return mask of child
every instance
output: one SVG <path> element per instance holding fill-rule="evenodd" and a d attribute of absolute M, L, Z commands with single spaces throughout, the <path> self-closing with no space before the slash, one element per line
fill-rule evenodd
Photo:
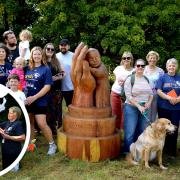
<path fill-rule="evenodd" d="M 108 72 L 106 68 L 102 62 L 101 63 L 100 55 L 98 50 L 93 48 L 90 48 L 87 53 L 86 58 L 87 61 L 89 62 L 90 70 L 96 81 L 95 103 L 96 107 L 101 108 L 105 107 L 110 106 L 110 97 L 109 99 L 110 94 L 109 83 L 108 76 Z"/>
<path fill-rule="evenodd" d="M 18 89 L 20 90 L 24 90 L 26 85 L 25 77 L 24 75 L 24 71 L 23 69 L 25 65 L 25 61 L 24 58 L 20 57 L 17 57 L 14 62 L 14 66 L 15 66 L 10 73 L 11 74 L 17 74 L 19 77 L 20 81 Z"/>
<path fill-rule="evenodd" d="M 32 40 L 32 34 L 29 30 L 25 29 L 26 30 L 22 30 L 19 35 L 20 40 L 21 40 L 19 44 L 19 51 L 20 57 L 24 58 L 26 62 L 27 65 L 30 58 L 30 44 L 29 44 Z"/>
<path fill-rule="evenodd" d="M 2 152 L 2 166 L 4 170 L 6 168 L 14 162 L 19 155 L 21 151 L 21 141 L 24 141 L 25 139 L 25 134 L 23 130 L 23 128 L 20 121 L 18 119 L 20 118 L 21 114 L 21 110 L 19 107 L 15 106 L 9 108 L 8 119 L 8 121 L 5 121 L 0 124 L 0 133 L 2 137 L 1 154 Z M 12 170 L 12 171 L 17 172 L 19 169 L 19 162 Z"/>
<path fill-rule="evenodd" d="M 8 83 L 10 88 L 13 92 L 15 95 L 16 96 L 20 98 L 18 99 L 21 99 L 25 104 L 26 97 L 24 93 L 25 92 L 23 92 L 19 90 L 18 89 L 20 81 L 20 79 L 18 75 L 16 74 L 13 74 L 9 75 L 8 79 Z"/>

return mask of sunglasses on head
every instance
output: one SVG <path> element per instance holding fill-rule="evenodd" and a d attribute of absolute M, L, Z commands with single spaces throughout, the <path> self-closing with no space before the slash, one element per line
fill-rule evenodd
<path fill-rule="evenodd" d="M 54 48 L 46 48 L 47 51 L 51 51 L 54 52 Z"/>
<path fill-rule="evenodd" d="M 145 65 L 141 65 L 140 64 L 136 65 L 137 68 L 141 68 L 139 67 L 145 68 Z"/>
<path fill-rule="evenodd" d="M 122 57 L 123 60 L 130 60 L 132 58 L 130 57 Z"/>

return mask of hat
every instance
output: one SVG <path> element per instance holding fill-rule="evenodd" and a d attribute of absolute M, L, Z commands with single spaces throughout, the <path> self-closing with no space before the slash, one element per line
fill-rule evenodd
<path fill-rule="evenodd" d="M 69 44 L 69 40 L 67 39 L 63 39 L 60 41 L 60 45 L 65 45 L 63 44 L 68 45 Z"/>

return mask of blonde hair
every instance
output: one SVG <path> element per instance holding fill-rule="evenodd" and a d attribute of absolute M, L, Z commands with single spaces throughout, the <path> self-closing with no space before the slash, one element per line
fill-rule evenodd
<path fill-rule="evenodd" d="M 8 109 L 13 111 L 14 114 L 15 112 L 18 120 L 21 116 L 22 112 L 20 108 L 16 106 L 13 106 Z"/>
<path fill-rule="evenodd" d="M 175 58 L 171 58 L 167 60 L 166 65 L 166 69 L 167 67 L 170 63 L 171 63 L 176 65 L 176 69 L 178 69 L 178 62 Z"/>
<path fill-rule="evenodd" d="M 157 62 L 160 58 L 159 53 L 158 53 L 155 51 L 149 51 L 147 55 L 146 56 L 146 60 L 148 61 L 150 55 L 155 55 L 157 60 Z"/>
<path fill-rule="evenodd" d="M 19 56 L 20 57 L 17 57 L 14 61 L 13 65 L 15 66 L 16 62 L 19 60 L 23 61 L 23 65 L 25 66 L 26 62 L 25 64 L 25 59 L 24 58 Z"/>
<path fill-rule="evenodd" d="M 124 57 L 129 56 L 131 58 L 130 65 L 132 68 L 133 66 L 134 61 L 132 53 L 129 51 L 125 51 L 122 56 L 121 59 L 123 58 Z M 125 63 L 123 62 L 125 61 L 121 60 L 120 65 L 123 65 Z"/>
<path fill-rule="evenodd" d="M 21 31 L 19 35 L 20 40 L 22 41 L 25 34 L 26 36 L 27 34 L 27 39 L 30 43 L 32 40 L 32 34 L 29 30 L 25 29 Z"/>
<path fill-rule="evenodd" d="M 29 66 L 31 70 L 34 69 L 35 65 L 34 67 L 33 53 L 33 52 L 37 50 L 41 52 L 42 57 L 41 64 L 43 65 L 47 65 L 47 61 L 46 61 L 44 57 L 43 59 L 43 51 L 41 47 L 37 46 L 36 46 L 32 48 L 30 55 Z"/>

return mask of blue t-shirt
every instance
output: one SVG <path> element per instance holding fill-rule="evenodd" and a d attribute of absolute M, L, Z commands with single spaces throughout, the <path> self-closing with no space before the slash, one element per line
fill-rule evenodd
<path fill-rule="evenodd" d="M 0 75 L 1 73 L 0 80 L 0 84 L 5 85 L 6 85 L 7 79 L 10 73 L 10 72 L 12 69 L 13 68 L 11 64 L 6 62 L 5 63 L 4 65 L 0 65 Z"/>
<path fill-rule="evenodd" d="M 36 94 L 46 85 L 52 85 L 53 83 L 52 79 L 52 75 L 49 67 L 44 65 L 42 65 L 40 66 L 35 68 L 31 70 L 29 68 L 25 71 L 25 75 L 27 91 L 27 97 L 32 96 Z M 34 102 L 37 106 L 46 106 L 48 101 L 48 97 L 46 93 L 45 95 L 38 99 Z"/>
<path fill-rule="evenodd" d="M 176 92 L 177 96 L 180 96 L 180 75 L 178 74 L 177 74 L 174 76 L 170 76 L 166 73 L 167 74 L 162 75 L 159 79 L 156 85 L 156 89 L 159 89 L 166 94 L 172 90 L 173 88 Z M 178 103 L 175 105 L 170 104 L 169 100 L 163 99 L 159 96 L 158 97 L 158 106 L 161 108 L 173 110 L 180 110 L 180 103 Z"/>

